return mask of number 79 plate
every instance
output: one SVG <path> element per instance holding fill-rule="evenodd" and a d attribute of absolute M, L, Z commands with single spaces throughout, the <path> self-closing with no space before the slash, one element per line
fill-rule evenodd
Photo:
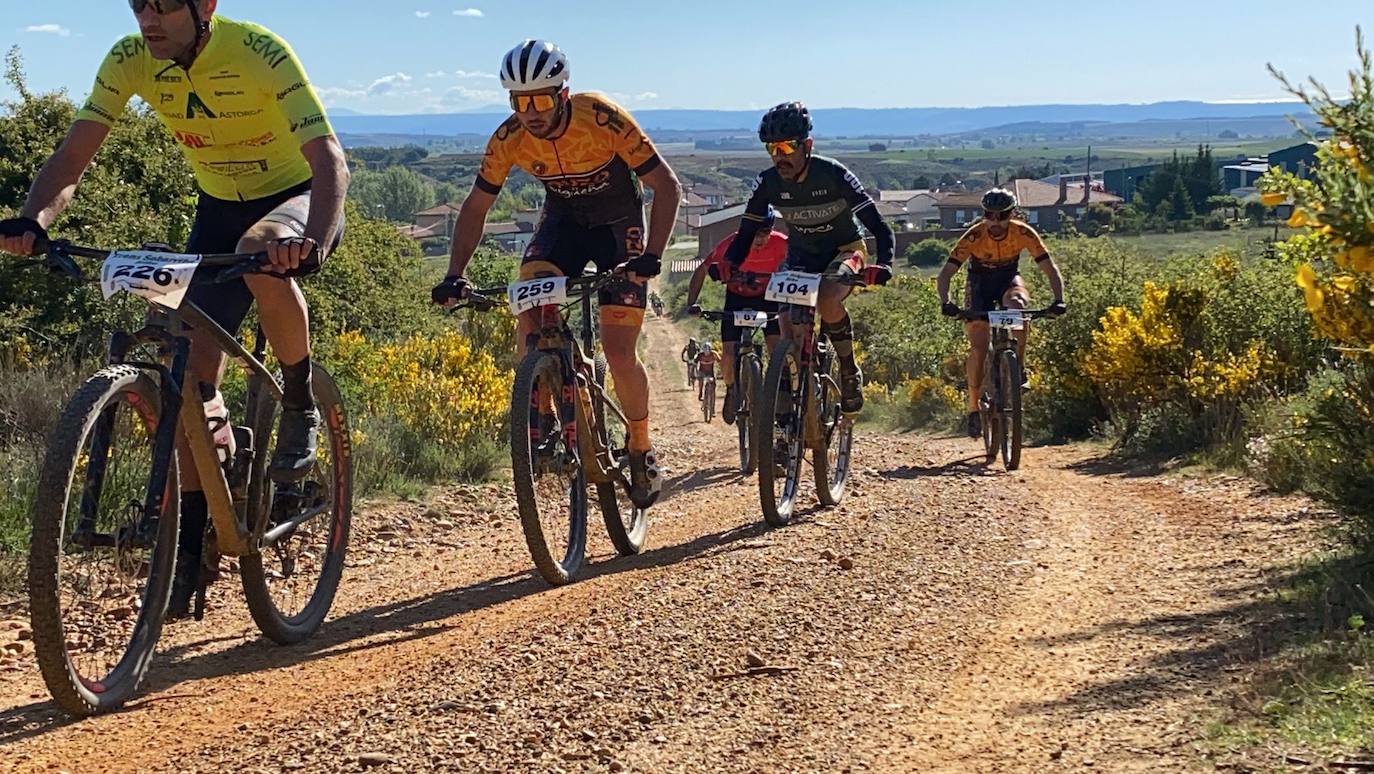
<path fill-rule="evenodd" d="M 822 275 L 795 271 L 775 272 L 771 277 L 765 295 L 766 300 L 797 306 L 816 307 L 819 289 Z"/>
<path fill-rule="evenodd" d="M 517 315 L 529 310 L 548 305 L 560 305 L 567 302 L 567 277 L 550 277 L 529 280 L 513 283 L 508 288 L 509 305 L 512 313 Z"/>

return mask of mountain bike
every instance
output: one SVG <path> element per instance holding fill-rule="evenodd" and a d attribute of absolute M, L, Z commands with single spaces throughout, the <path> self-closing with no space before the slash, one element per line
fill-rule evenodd
<path fill-rule="evenodd" d="M 1022 399 L 1024 372 L 1018 356 L 1014 332 L 1022 329 L 1027 321 L 1055 316 L 1047 308 L 1038 310 L 1000 309 L 981 313 L 964 310 L 958 318 L 965 321 L 988 321 L 990 329 L 990 343 L 983 369 L 983 382 L 979 397 L 979 409 L 987 463 L 992 463 L 1000 453 L 1005 469 L 1013 471 L 1019 468 L 1023 441 L 1023 420 Z"/>
<path fill-rule="evenodd" d="M 609 273 L 575 278 L 557 277 L 521 281 L 504 288 L 474 289 L 456 307 L 487 311 L 503 306 L 498 299 L 507 298 L 513 314 L 538 309 L 541 328 L 529 337 L 527 353 L 517 367 L 511 401 L 510 440 L 517 505 L 526 542 L 538 572 L 550 585 L 564 585 L 572 580 L 585 562 L 589 484 L 594 487 L 609 537 L 620 556 L 634 555 L 642 551 L 648 526 L 647 509 L 636 507 L 630 499 L 631 483 L 628 446 L 628 419 L 606 392 L 606 361 L 596 350 L 592 299 L 595 293 L 618 276 Z M 569 321 L 572 308 L 580 309 L 580 331 L 575 335 Z"/>
<path fill-rule="evenodd" d="M 195 615 L 203 616 L 206 584 L 217 575 L 220 556 L 237 557 L 243 590 L 254 621 L 267 637 L 283 645 L 302 641 L 318 629 L 331 606 L 342 574 L 351 518 L 352 477 L 350 436 L 341 395 L 330 375 L 317 364 L 312 375 L 325 433 L 316 467 L 303 481 L 287 485 L 272 483 L 267 471 L 282 392 L 277 378 L 263 365 L 266 343 L 260 331 L 252 353 L 183 296 L 190 285 L 224 282 L 264 270 L 266 253 L 193 256 L 147 251 L 110 252 L 54 241 L 40 247 L 47 257 L 29 263 L 80 281 L 85 277 L 75 258 L 102 262 L 102 287 L 107 298 L 122 291 L 148 299 L 151 311 L 142 330 L 112 334 L 107 365 L 84 382 L 68 402 L 49 438 L 33 506 L 28 579 L 35 652 L 43 678 L 58 706 L 82 717 L 117 708 L 133 695 L 149 667 L 168 604 L 179 536 L 180 465 L 193 464 L 206 493 L 209 515 Z M 217 443 L 206 414 L 204 389 L 187 372 L 192 328 L 210 334 L 218 347 L 247 370 L 242 426 L 232 427 L 235 451 Z M 184 434 L 192 459 L 178 460 L 175 440 Z"/>
<path fill-rule="evenodd" d="M 754 447 L 754 434 L 753 415 L 754 407 L 759 401 L 758 392 L 763 385 L 762 347 L 758 339 L 761 332 L 777 315 L 751 310 L 727 311 L 711 311 L 703 310 L 700 315 L 704 320 L 717 322 L 730 318 L 740 330 L 741 337 L 736 349 L 734 383 L 735 389 L 733 395 L 737 405 L 735 424 L 737 428 L 740 472 L 746 475 L 752 474 L 757 466 L 757 457 Z"/>
<path fill-rule="evenodd" d="M 714 416 L 716 403 L 716 378 L 713 365 L 710 374 L 698 373 L 698 379 L 702 382 L 699 392 L 703 421 L 709 424 Z"/>
<path fill-rule="evenodd" d="M 824 507 L 837 506 L 843 497 L 853 443 L 853 421 L 842 412 L 837 359 L 828 340 L 818 335 L 816 307 L 820 284 L 824 280 L 855 287 L 865 285 L 863 274 L 816 274 L 794 271 L 782 271 L 772 274 L 765 298 L 778 302 L 787 315 L 794 338 L 785 335 L 772 351 L 757 404 L 755 435 L 761 505 L 766 523 L 777 527 L 790 522 L 798 497 L 806 449 L 810 449 L 817 498 Z"/>

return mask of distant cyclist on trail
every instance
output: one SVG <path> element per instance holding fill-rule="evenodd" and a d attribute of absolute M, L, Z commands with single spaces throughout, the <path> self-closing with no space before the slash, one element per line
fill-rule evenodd
<path fill-rule="evenodd" d="M 1054 296 L 1051 313 L 1062 314 L 1066 311 L 1063 277 L 1040 236 L 1033 227 L 1013 217 L 1018 204 L 1015 193 L 997 187 L 987 192 L 982 199 L 983 218 L 967 230 L 957 243 L 937 279 L 937 292 L 945 315 L 956 318 L 962 310 L 949 300 L 950 281 L 966 261 L 969 266 L 964 305 L 972 313 L 983 313 L 996 309 L 1026 309 L 1031 299 L 1019 271 L 1020 256 L 1027 251 L 1048 279 Z M 990 343 L 990 330 L 987 320 L 966 321 L 966 333 L 971 346 L 966 363 L 968 394 L 967 435 L 972 438 L 982 437 L 982 429 L 978 403 L 982 387 L 984 363 Z M 1028 323 L 1016 332 L 1018 357 L 1023 364 L 1030 327 Z"/>

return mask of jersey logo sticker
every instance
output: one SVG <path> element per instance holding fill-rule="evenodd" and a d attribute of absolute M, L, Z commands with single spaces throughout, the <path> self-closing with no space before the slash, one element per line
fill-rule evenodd
<path fill-rule="evenodd" d="M 188 93 L 188 98 L 186 112 L 186 120 L 196 119 L 198 110 L 207 118 L 215 120 L 216 116 L 196 93 L 193 91 Z"/>
<path fill-rule="evenodd" d="M 594 102 L 593 106 L 596 116 L 596 122 L 598 126 L 608 127 L 617 133 L 624 132 L 625 125 L 619 114 L 615 109 L 600 102 Z"/>

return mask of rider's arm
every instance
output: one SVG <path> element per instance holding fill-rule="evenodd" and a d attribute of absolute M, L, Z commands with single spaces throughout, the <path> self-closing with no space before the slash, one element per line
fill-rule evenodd
<path fill-rule="evenodd" d="M 936 285 L 938 297 L 942 304 L 947 303 L 950 281 L 959 270 L 963 264 L 973 256 L 976 239 L 976 226 L 968 229 L 956 243 L 950 254 L 947 262 L 937 277 Z"/>
<path fill-rule="evenodd" d="M 87 120 L 77 120 L 72 125 L 66 138 L 40 170 L 34 181 L 20 215 L 32 219 L 47 229 L 70 203 L 81 178 L 111 130 L 107 125 Z"/>
<path fill-rule="evenodd" d="M 699 265 L 692 275 L 689 282 L 689 287 L 686 298 L 686 305 L 689 307 L 696 304 L 701 290 L 705 280 L 708 268 L 710 264 L 710 257 Z"/>
<path fill-rule="evenodd" d="M 740 265 L 746 258 L 753 241 L 766 216 L 770 202 L 762 172 L 755 182 L 753 191 L 741 220 L 737 235 L 725 254 L 726 261 L 734 266 Z"/>
<path fill-rule="evenodd" d="M 316 244 L 322 258 L 333 245 L 334 238 L 342 225 L 344 205 L 350 177 L 345 154 L 336 137 L 330 135 L 309 140 L 301 146 L 301 152 L 309 164 L 312 171 L 309 214 L 305 229 L 305 236 Z"/>
<path fill-rule="evenodd" d="M 489 192 L 478 184 L 474 186 L 464 201 L 460 208 L 451 242 L 451 252 L 448 276 L 462 276 L 482 238 L 488 213 L 496 201 L 498 195 Z"/>
<path fill-rule="evenodd" d="M 648 237 L 645 252 L 661 257 L 668 246 L 676 220 L 682 196 L 682 189 L 679 181 L 672 169 L 666 163 L 660 162 L 652 170 L 638 175 L 643 183 L 653 191 L 654 195 L 650 213 Z"/>
<path fill-rule="evenodd" d="M 256 72 L 260 86 L 272 94 L 281 113 L 292 128 L 292 136 L 310 167 L 312 175 L 309 216 L 305 227 L 305 236 L 315 242 L 322 257 L 331 246 L 342 223 L 344 206 L 350 175 L 342 147 L 335 135 L 322 103 L 294 52 L 284 40 L 277 38 L 273 41 L 285 54 L 271 62 L 262 59 Z"/>
<path fill-rule="evenodd" d="M 858 179 L 853 173 L 846 170 L 844 177 L 845 185 L 843 189 L 845 198 L 855 216 L 875 239 L 878 264 L 886 266 L 891 264 L 895 250 L 895 234 L 879 213 L 871 197 Z"/>
<path fill-rule="evenodd" d="M 1062 302 L 1064 298 L 1064 291 L 1063 280 L 1057 266 L 1052 259 L 1043 240 L 1035 229 L 1028 225 L 1014 224 L 1014 228 L 1018 229 L 1020 237 L 1037 264 L 1048 279 L 1056 302 Z"/>

